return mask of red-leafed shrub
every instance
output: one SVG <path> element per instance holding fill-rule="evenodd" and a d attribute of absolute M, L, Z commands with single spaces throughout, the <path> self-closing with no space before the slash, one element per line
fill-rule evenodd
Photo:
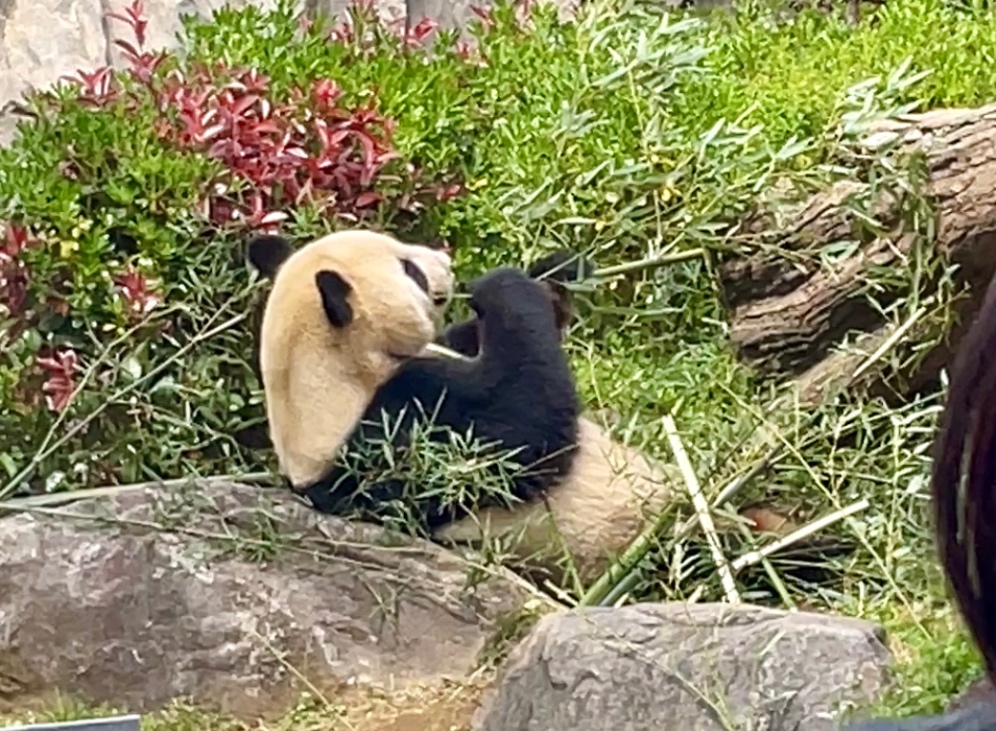
<path fill-rule="evenodd" d="M 314 79 L 306 88 L 293 88 L 285 99 L 273 98 L 268 78 L 256 68 L 234 68 L 222 63 L 193 63 L 184 69 L 175 64 L 162 74 L 163 66 L 173 59 L 168 53 L 145 51 L 146 24 L 141 0 L 134 0 L 124 13 L 109 13 L 111 17 L 128 25 L 135 41 L 115 40 L 127 64 L 124 78 L 105 68 L 68 79 L 80 87 L 78 101 L 99 109 L 118 104 L 131 111 L 150 106 L 158 113 L 153 126 L 157 136 L 176 149 L 196 152 L 222 164 L 222 171 L 212 181 L 204 201 L 205 213 L 216 225 L 244 219 L 252 227 L 269 226 L 287 219 L 289 209 L 309 204 L 317 214 L 358 222 L 367 210 L 386 199 L 378 180 L 388 164 L 401 158 L 392 143 L 394 121 L 378 113 L 373 94 L 361 105 L 345 105 L 342 91 L 333 78 Z M 425 22 L 402 36 L 403 46 L 420 46 L 433 27 Z M 333 29 L 335 36 L 350 39 L 349 32 Z"/>

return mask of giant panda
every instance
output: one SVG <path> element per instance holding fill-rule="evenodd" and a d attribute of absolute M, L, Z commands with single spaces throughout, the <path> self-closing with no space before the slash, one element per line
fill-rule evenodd
<path fill-rule="evenodd" d="M 528 501 L 540 496 L 550 483 L 569 472 L 575 450 L 580 403 L 567 359 L 559 344 L 559 322 L 547 288 L 514 267 L 493 270 L 470 284 L 470 304 L 479 322 L 480 356 L 471 360 L 420 355 L 436 334 L 429 324 L 428 274 L 419 270 L 413 248 L 386 235 L 363 231 L 348 231 L 321 238 L 292 253 L 287 241 L 270 235 L 250 242 L 249 260 L 273 275 L 273 286 L 266 303 L 261 330 L 260 363 L 272 439 L 282 470 L 295 490 L 307 496 L 318 509 L 338 513 L 345 505 L 375 517 L 378 507 L 404 495 L 404 480 L 386 480 L 361 493 L 359 477 L 337 458 L 343 446 L 388 439 L 395 449 L 405 447 L 416 420 L 427 421 L 422 413 L 432 411 L 433 439 L 448 440 L 451 432 L 468 433 L 487 444 L 499 443 L 522 469 L 513 476 L 512 498 Z M 462 506 L 429 499 L 422 516 L 430 529 L 459 515 Z M 385 412 L 400 419 L 388 426 L 380 416 Z"/>
<path fill-rule="evenodd" d="M 514 484 L 514 504 L 427 505 L 424 520 L 431 537 L 452 545 L 499 533 L 511 537 L 510 552 L 556 582 L 563 578 L 565 552 L 582 582 L 593 579 L 633 541 L 671 494 L 665 475 L 637 452 L 610 439 L 597 424 L 583 417 L 573 375 L 560 342 L 570 307 L 557 285 L 543 285 L 528 273 L 506 267 L 488 272 L 471 284 L 472 319 L 447 328 L 437 339 L 465 358 L 422 353 L 436 335 L 428 329 L 434 303 L 425 290 L 434 286 L 448 295 L 453 283 L 448 261 L 431 249 L 402 243 L 387 235 L 348 230 L 315 240 L 295 251 L 284 238 L 262 235 L 249 243 L 249 262 L 272 281 L 259 336 L 260 363 L 271 439 L 282 472 L 294 491 L 303 495 L 321 512 L 339 513 L 348 504 L 356 511 L 356 479 L 337 459 L 353 443 L 384 436 L 382 412 L 405 416 L 390 438 L 400 445 L 420 412 L 415 399 L 433 408 L 446 390 L 434 423 L 460 431 L 473 424 L 474 434 L 483 441 L 497 441 L 527 468 Z M 360 517 L 377 519 L 377 503 L 396 497 L 400 486 L 389 482 L 361 496 Z"/>
<path fill-rule="evenodd" d="M 522 274 L 503 267 L 476 281 L 476 316 L 433 335 L 429 324 L 452 292 L 453 280 L 449 256 L 427 247 L 404 244 L 384 234 L 349 230 L 313 241 L 296 251 L 281 237 L 262 236 L 249 243 L 249 262 L 272 281 L 258 344 L 271 441 L 286 480 L 318 510 L 379 521 L 384 504 L 396 501 L 403 490 L 399 481 L 386 481 L 358 494 L 356 476 L 343 466 L 341 456 L 355 444 L 386 436 L 401 447 L 419 412 L 412 401 L 437 402 L 446 384 L 450 401 L 435 423 L 461 430 L 473 422 L 475 435 L 521 451 L 521 462 L 535 466 L 517 481 L 513 502 L 421 506 L 426 530 L 433 539 L 450 546 L 480 544 L 485 538 L 503 538 L 508 551 L 531 569 L 531 575 L 564 586 L 567 571 L 584 585 L 600 575 L 674 498 L 675 468 L 651 462 L 644 454 L 611 438 L 599 425 L 581 415 L 579 401 L 560 341 L 572 311 L 563 281 L 581 277 L 580 263 L 571 269 L 567 253 L 557 252 Z M 485 373 L 489 385 L 474 400 L 473 411 L 463 409 L 468 393 L 460 387 Z M 761 511 L 756 530 L 785 520 L 775 513 Z M 459 357 L 426 356 L 433 339 Z M 402 424 L 392 435 L 385 434 L 384 410 Z M 567 273 L 551 274 L 543 286 L 531 280 L 559 267 Z M 501 293 L 489 300 L 488 289 Z"/>

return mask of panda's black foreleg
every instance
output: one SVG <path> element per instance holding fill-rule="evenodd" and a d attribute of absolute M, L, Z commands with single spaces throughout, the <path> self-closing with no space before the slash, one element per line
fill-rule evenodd
<path fill-rule="evenodd" d="M 529 500 L 543 494 L 550 484 L 569 472 L 574 460 L 581 405 L 568 358 L 561 345 L 555 313 L 547 288 L 519 269 L 509 267 L 492 270 L 470 284 L 471 306 L 476 311 L 481 345 L 478 358 L 472 361 L 434 357 L 416 359 L 406 364 L 383 393 L 390 392 L 431 404 L 439 393 L 445 393 L 441 408 L 436 411 L 435 424 L 461 434 L 471 433 L 481 444 L 490 444 L 512 454 L 511 459 L 524 469 L 517 471 L 510 490 L 516 499 Z"/>
<path fill-rule="evenodd" d="M 514 390 L 499 393 L 497 389 L 521 387 L 549 400 L 563 401 L 568 393 L 574 394 L 573 378 L 566 355 L 561 346 L 555 312 L 545 288 L 521 270 L 511 267 L 504 267 L 490 271 L 470 284 L 470 304 L 477 316 L 480 346 L 480 357 L 476 365 L 455 383 L 448 384 L 447 390 L 461 398 L 486 399 L 495 407 L 515 394 Z M 537 387 L 545 385 L 547 393 L 535 393 Z M 576 395 L 567 400 L 576 401 Z"/>
<path fill-rule="evenodd" d="M 568 474 L 575 456 L 581 404 L 568 358 L 561 345 L 557 319 L 546 289 L 519 269 L 507 268 L 491 271 L 471 284 L 471 306 L 478 315 L 481 341 L 480 355 L 465 382 L 469 388 L 458 400 L 466 404 L 474 420 L 474 427 L 484 441 L 499 441 L 505 448 L 519 450 L 514 459 L 529 472 L 516 480 L 515 493 L 519 499 L 534 499 L 560 476 Z"/>
<path fill-rule="evenodd" d="M 570 323 L 573 317 L 573 308 L 569 291 L 565 284 L 580 281 L 591 275 L 593 268 L 590 261 L 579 254 L 566 249 L 559 249 L 538 260 L 527 269 L 527 274 L 530 278 L 542 280 L 548 288 L 553 301 L 558 327 L 558 336 Z M 471 317 L 450 325 L 437 337 L 436 342 L 468 357 L 476 357 L 480 346 L 480 338 L 477 317 Z"/>

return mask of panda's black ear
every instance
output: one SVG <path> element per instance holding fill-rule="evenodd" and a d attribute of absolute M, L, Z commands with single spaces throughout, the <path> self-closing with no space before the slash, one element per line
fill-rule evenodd
<path fill-rule="evenodd" d="M 353 318 L 353 310 L 348 300 L 348 296 L 352 291 L 352 286 L 336 272 L 329 270 L 321 270 L 315 274 L 315 282 L 321 296 L 324 310 L 329 321 L 335 328 L 343 328 L 350 324 Z"/>
<path fill-rule="evenodd" d="M 566 249 L 558 249 L 534 262 L 528 269 L 527 274 L 532 278 L 543 278 L 549 282 L 561 284 L 570 282 L 575 283 L 590 277 L 594 270 L 593 262 L 579 253 Z"/>
<path fill-rule="evenodd" d="M 247 249 L 247 259 L 265 278 L 272 279 L 281 265 L 294 252 L 291 244 L 284 238 L 274 235 L 262 235 L 250 240 Z"/>
<path fill-rule="evenodd" d="M 528 276 L 535 279 L 542 277 L 541 281 L 546 286 L 551 298 L 558 330 L 564 331 L 573 323 L 574 311 L 571 292 L 566 284 L 579 282 L 591 276 L 594 270 L 593 262 L 580 254 L 567 249 L 558 249 L 543 257 L 532 265 L 527 271 Z"/>

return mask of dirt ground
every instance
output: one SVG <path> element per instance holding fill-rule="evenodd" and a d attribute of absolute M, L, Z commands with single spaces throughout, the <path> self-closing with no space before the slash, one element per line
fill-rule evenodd
<path fill-rule="evenodd" d="M 400 689 L 349 688 L 323 694 L 319 702 L 312 701 L 279 717 L 238 720 L 232 717 L 210 713 L 186 704 L 143 715 L 143 731 L 320 731 L 470 731 L 472 717 L 493 676 L 458 681 L 408 685 Z M 22 698 L 15 708 L 5 707 L 0 692 L 0 728 L 9 723 L 32 723 L 70 720 L 91 717 L 95 709 L 58 694 L 28 702 Z M 120 710 L 101 708 L 97 716 L 116 715 Z"/>
<path fill-rule="evenodd" d="M 346 709 L 341 727 L 349 731 L 470 731 L 472 717 L 488 685 L 488 677 L 469 682 L 410 687 L 395 692 L 370 690 L 356 691 L 338 697 L 335 702 Z"/>

